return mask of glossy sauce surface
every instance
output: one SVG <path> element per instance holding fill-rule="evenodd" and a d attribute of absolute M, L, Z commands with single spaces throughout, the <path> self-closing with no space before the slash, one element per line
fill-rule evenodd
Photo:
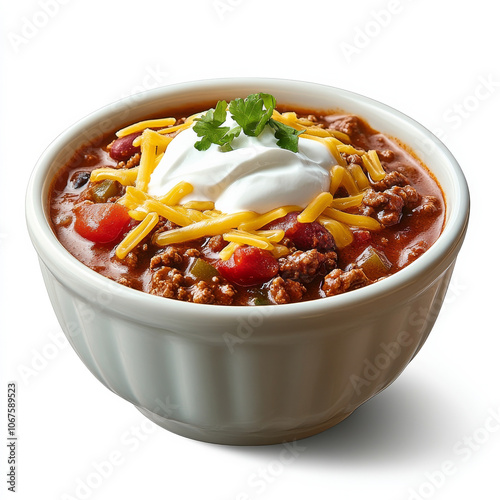
<path fill-rule="evenodd" d="M 352 131 L 350 135 L 351 142 L 355 147 L 382 152 L 381 161 L 387 173 L 395 171 L 402 172 L 420 195 L 434 197 L 439 210 L 432 213 L 404 209 L 401 221 L 395 225 L 384 227 L 379 231 L 370 231 L 353 228 L 354 242 L 337 252 L 339 269 L 345 270 L 355 266 L 360 255 L 370 246 L 383 253 L 392 264 L 386 275 L 395 273 L 410 263 L 434 243 L 442 231 L 445 214 L 445 205 L 441 189 L 429 171 L 396 140 L 375 131 L 362 121 L 361 130 Z M 136 257 L 119 260 L 113 253 L 119 241 L 105 244 L 94 243 L 80 236 L 74 229 L 74 207 L 84 199 L 89 186 L 85 181 L 86 174 L 97 168 L 108 166 L 116 166 L 117 162 L 109 156 L 108 147 L 115 137 L 111 134 L 94 143 L 82 147 L 56 177 L 51 190 L 50 201 L 51 218 L 54 231 L 61 244 L 80 261 L 95 271 L 109 278 L 145 292 L 149 292 L 154 271 L 150 264 L 152 258 L 165 250 L 155 246 L 149 241 L 144 242 Z M 232 303 L 236 305 L 255 304 L 255 297 L 267 299 L 268 284 L 251 287 L 243 287 L 233 284 L 236 294 Z M 217 263 L 218 255 L 207 238 L 177 245 L 181 250 L 195 248 L 206 261 L 212 264 Z M 319 299 L 325 295 L 321 288 L 324 276 L 318 276 L 306 285 L 307 290 L 301 300 Z M 314 114 L 325 127 L 342 122 L 342 115 L 322 115 L 314 111 L 301 110 L 299 114 Z M 196 283 L 196 278 L 189 271 L 196 258 L 186 257 L 178 268 L 185 276 L 186 283 Z M 193 110 L 186 110 L 182 113 L 174 114 L 170 112 L 158 116 L 174 116 L 178 118 L 189 115 Z M 347 196 L 341 188 L 335 197 Z M 130 229 L 138 223 L 131 220 Z M 122 188 L 115 198 L 124 192 Z"/>

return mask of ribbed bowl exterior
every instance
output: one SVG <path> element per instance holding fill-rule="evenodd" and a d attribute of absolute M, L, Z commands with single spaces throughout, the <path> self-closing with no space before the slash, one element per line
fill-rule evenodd
<path fill-rule="evenodd" d="M 56 139 L 38 162 L 27 189 L 26 206 L 28 229 L 39 258 L 45 285 L 62 328 L 81 360 L 106 387 L 137 406 L 139 410 L 164 428 L 191 438 L 224 444 L 271 444 L 303 438 L 333 426 L 396 379 L 423 345 L 441 308 L 457 255 L 466 233 L 469 209 L 468 189 L 458 164 L 442 143 L 420 125 L 391 108 L 350 92 L 310 83 L 268 79 L 235 79 L 188 83 L 151 91 L 113 104 L 80 121 Z M 91 271 L 68 253 L 56 239 L 48 221 L 48 194 L 52 177 L 82 143 L 166 107 L 221 98 L 241 97 L 256 91 L 272 92 L 279 101 L 322 109 L 343 108 L 366 118 L 375 128 L 398 137 L 414 149 L 435 174 L 444 191 L 447 203 L 446 224 L 440 239 L 422 256 L 403 270 L 378 283 L 342 295 L 297 304 L 251 307 L 192 304 L 153 296 L 124 287 Z"/>
<path fill-rule="evenodd" d="M 42 262 L 42 271 L 54 310 L 69 341 L 89 370 L 107 387 L 135 405 L 146 415 L 160 425 L 179 434 L 205 441 L 228 444 L 268 444 L 299 439 L 316 433 L 337 423 L 396 379 L 426 340 L 441 306 L 452 271 L 451 266 L 425 289 L 398 301 L 360 309 L 356 318 L 328 317 L 301 318 L 285 335 L 273 335 L 277 326 L 270 315 L 252 313 L 225 324 L 207 324 L 200 336 L 183 336 L 175 332 L 146 325 L 98 306 L 93 298 L 83 298 L 70 286 L 60 283 Z"/>

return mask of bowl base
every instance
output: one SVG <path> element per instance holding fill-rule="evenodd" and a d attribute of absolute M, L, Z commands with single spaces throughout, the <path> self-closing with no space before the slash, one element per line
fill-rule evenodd
<path fill-rule="evenodd" d="M 290 442 L 309 437 L 324 431 L 336 425 L 349 416 L 352 412 L 347 413 L 335 416 L 327 421 L 312 427 L 300 428 L 278 431 L 280 430 L 274 430 L 255 432 L 230 432 L 223 429 L 218 429 L 202 428 L 162 417 L 142 407 L 136 406 L 139 411 L 149 419 L 161 427 L 169 431 L 181 436 L 200 441 L 215 444 L 243 446 L 249 446 L 282 444 L 286 442 Z"/>

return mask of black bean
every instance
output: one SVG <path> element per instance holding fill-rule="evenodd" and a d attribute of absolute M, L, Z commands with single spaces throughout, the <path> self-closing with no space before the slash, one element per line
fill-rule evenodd
<path fill-rule="evenodd" d="M 82 171 L 78 171 L 80 172 L 75 172 L 72 176 L 70 180 L 72 188 L 77 189 L 78 189 L 84 186 L 89 180 L 90 176 L 90 172 Z"/>

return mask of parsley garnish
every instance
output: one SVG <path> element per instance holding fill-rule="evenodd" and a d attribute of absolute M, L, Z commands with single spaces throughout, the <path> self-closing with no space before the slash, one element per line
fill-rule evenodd
<path fill-rule="evenodd" d="M 298 149 L 298 137 L 302 132 L 271 118 L 277 101 L 271 94 L 259 93 L 250 95 L 244 99 L 238 98 L 231 101 L 228 106 L 226 101 L 218 101 L 215 109 L 211 109 L 197 119 L 193 129 L 202 140 L 195 142 L 195 148 L 201 151 L 207 150 L 212 143 L 221 146 L 222 151 L 232 151 L 231 143 L 234 138 L 239 136 L 242 130 L 247 136 L 259 136 L 268 124 L 274 129 L 278 147 L 297 153 Z M 222 125 L 226 120 L 227 108 L 238 125 L 232 128 Z"/>
<path fill-rule="evenodd" d="M 196 132 L 198 137 L 203 138 L 195 143 L 196 149 L 203 151 L 207 150 L 212 143 L 220 145 L 225 152 L 232 149 L 230 145 L 233 139 L 239 135 L 242 128 L 238 126 L 233 128 L 220 126 L 225 122 L 227 105 L 226 101 L 219 101 L 216 106 L 215 110 L 211 109 L 199 118 L 196 119 L 197 123 L 193 126 L 193 130 Z"/>
<path fill-rule="evenodd" d="M 296 129 L 273 119 L 269 119 L 269 124 L 275 131 L 275 136 L 278 140 L 277 145 L 284 149 L 287 149 L 294 152 L 298 152 L 298 136 L 305 131 L 296 130 Z"/>
<path fill-rule="evenodd" d="M 261 133 L 271 117 L 276 104 L 276 100 L 272 95 L 260 93 L 251 95 L 244 99 L 238 98 L 230 102 L 229 106 L 229 110 L 233 119 L 241 126 L 245 134 L 249 136 L 257 136 Z"/>

